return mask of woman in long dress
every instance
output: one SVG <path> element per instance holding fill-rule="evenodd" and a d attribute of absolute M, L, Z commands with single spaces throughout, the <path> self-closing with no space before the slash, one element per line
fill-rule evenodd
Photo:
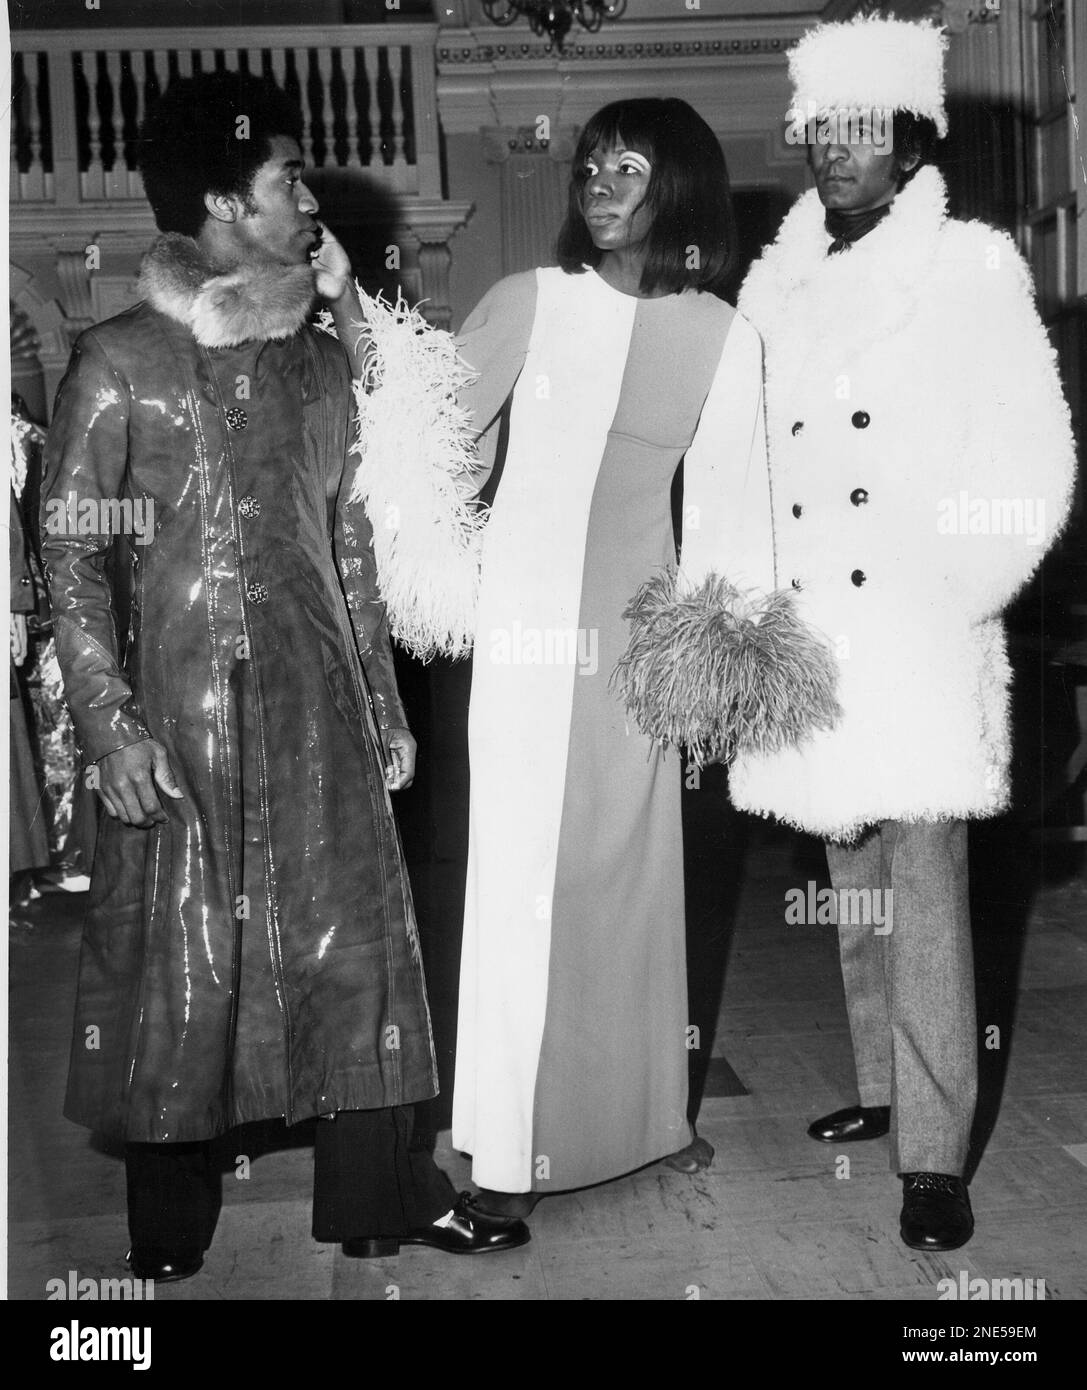
<path fill-rule="evenodd" d="M 722 296 L 732 266 L 734 235 L 725 158 L 710 128 L 680 99 L 614 102 L 589 119 L 575 153 L 559 266 L 507 277 L 484 296 L 459 335 L 461 359 L 478 376 L 460 396 L 486 458 L 508 405 L 508 446 L 483 538 L 469 727 L 470 831 L 453 1116 L 453 1144 L 472 1155 L 480 1205 L 505 1215 L 525 1214 L 540 1194 L 592 1185 L 665 1157 L 690 1172 L 713 1157 L 687 1121 L 687 1053 L 700 1042 L 688 1025 L 679 758 L 667 745 L 687 744 L 697 758 L 726 756 L 735 730 L 757 745 L 794 741 L 833 704 L 817 673 L 829 670 L 792 613 L 792 594 L 776 594 L 763 414 L 761 341 Z M 401 595 L 409 644 L 424 651 L 419 612 L 433 609 L 436 646 L 448 636 L 446 596 L 466 592 L 458 559 L 468 558 L 475 587 L 475 550 L 457 545 L 451 562 L 426 558 L 450 532 L 446 510 L 418 500 L 426 443 L 405 447 L 403 398 L 393 390 L 381 409 L 363 409 L 361 487 L 382 545 L 376 559 L 395 634 Z M 332 312 L 367 390 L 374 346 L 350 316 L 361 304 L 346 290 Z M 670 492 L 683 462 L 683 551 L 677 575 Z M 343 277 L 347 260 L 329 235 L 321 263 Z M 380 528 L 389 514 L 414 527 L 387 540 Z M 491 468 L 484 462 L 473 479 L 481 488 Z M 410 326 L 401 349 L 420 345 Z"/>
<path fill-rule="evenodd" d="M 503 1211 L 528 1210 L 501 1194 L 544 1193 L 590 1185 L 673 1154 L 693 1139 L 686 1112 L 688 1028 L 679 762 L 632 725 L 611 676 L 630 636 L 624 612 L 641 584 L 675 559 L 670 495 L 676 469 L 684 462 L 683 572 L 692 583 L 713 568 L 746 585 L 767 590 L 772 584 L 772 546 L 762 414 L 761 341 L 722 296 L 732 262 L 734 236 L 724 156 L 709 126 L 683 101 L 647 99 L 613 103 L 588 121 L 575 153 L 568 216 L 559 241 L 560 266 L 504 278 L 483 298 L 460 334 L 461 355 L 480 377 L 468 396 L 477 429 L 491 432 L 509 399 L 509 448 L 485 533 L 469 724 L 471 810 L 453 1121 L 453 1145 L 471 1154 L 482 1201 Z"/>

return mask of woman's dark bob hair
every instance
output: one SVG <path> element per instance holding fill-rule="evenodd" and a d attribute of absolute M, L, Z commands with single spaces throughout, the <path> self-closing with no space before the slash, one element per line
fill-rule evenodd
<path fill-rule="evenodd" d="M 641 153 L 652 165 L 646 200 L 652 218 L 641 285 L 643 294 L 676 293 L 691 288 L 725 297 L 735 262 L 736 234 L 726 163 L 720 144 L 709 126 L 686 102 L 673 98 L 643 98 L 612 102 L 593 115 L 582 130 L 574 157 L 567 215 L 557 242 L 558 263 L 571 274 L 599 264 L 603 253 L 595 247 L 582 213 L 583 190 L 589 178 L 587 162 L 593 150 L 621 147 Z"/>

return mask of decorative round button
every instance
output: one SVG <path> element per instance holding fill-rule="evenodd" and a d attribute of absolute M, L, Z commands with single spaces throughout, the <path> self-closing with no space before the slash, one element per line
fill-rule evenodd
<path fill-rule="evenodd" d="M 239 512 L 244 519 L 252 519 L 258 517 L 261 512 L 261 503 L 256 499 L 248 494 L 240 499 L 238 506 Z"/>
<path fill-rule="evenodd" d="M 855 569 L 851 575 L 851 581 L 853 585 L 859 588 L 865 583 L 867 577 L 861 569 Z"/>
<path fill-rule="evenodd" d="M 792 504 L 792 513 L 795 518 L 799 518 L 802 514 L 802 506 L 799 504 Z"/>
<path fill-rule="evenodd" d="M 867 490 L 863 488 L 856 488 L 850 494 L 850 500 L 853 505 L 858 507 L 868 502 L 869 498 L 869 494 Z"/>
<path fill-rule="evenodd" d="M 796 578 L 791 579 L 791 585 L 795 590 L 800 591 L 802 587 L 800 581 Z"/>
<path fill-rule="evenodd" d="M 791 428 L 791 432 L 794 437 L 800 434 L 804 426 L 804 421 L 795 421 Z"/>
<path fill-rule="evenodd" d="M 266 585 L 257 581 L 247 586 L 246 593 L 249 600 L 255 604 L 260 604 L 266 601 L 268 597 L 268 589 Z"/>
<path fill-rule="evenodd" d="M 248 424 L 248 415 L 244 410 L 235 407 L 226 410 L 225 415 L 226 423 L 231 430 L 240 431 L 245 429 Z"/>
<path fill-rule="evenodd" d="M 870 415 L 864 411 L 856 411 L 851 417 L 851 422 L 854 427 L 858 429 L 866 429 L 870 423 Z"/>

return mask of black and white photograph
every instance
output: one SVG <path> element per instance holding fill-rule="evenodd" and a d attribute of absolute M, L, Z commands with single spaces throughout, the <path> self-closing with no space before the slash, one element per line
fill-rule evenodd
<path fill-rule="evenodd" d="M 100 1362 L 140 1371 L 196 1367 L 201 1334 L 239 1303 L 271 1334 L 280 1301 L 315 1330 L 330 1302 L 743 1302 L 744 1331 L 812 1375 L 848 1361 L 1057 1365 L 1055 1305 L 1087 1300 L 1087 520 L 1080 466 L 1087 428 L 1087 13 L 1080 0 L 8 0 L 9 600 L 6 1300 L 45 1305 L 20 1331 L 31 1367 Z"/>

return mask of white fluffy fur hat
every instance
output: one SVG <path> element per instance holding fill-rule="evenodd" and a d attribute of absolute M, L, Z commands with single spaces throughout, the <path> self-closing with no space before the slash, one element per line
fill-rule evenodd
<path fill-rule="evenodd" d="M 806 33 L 788 55 L 789 72 L 794 91 L 788 119 L 803 122 L 813 115 L 820 116 L 845 108 L 874 108 L 907 111 L 933 120 L 941 137 L 947 134 L 947 117 L 944 102 L 944 56 L 948 40 L 936 25 L 876 17 L 859 17 L 850 22 L 819 25 Z"/>

